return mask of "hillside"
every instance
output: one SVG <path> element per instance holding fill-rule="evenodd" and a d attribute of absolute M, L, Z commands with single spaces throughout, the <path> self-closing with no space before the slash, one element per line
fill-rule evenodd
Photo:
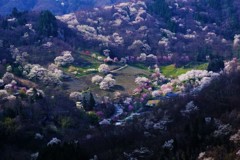
<path fill-rule="evenodd" d="M 95 49 L 99 50 L 103 50 L 107 48 L 111 50 L 113 54 L 112 56 L 122 57 L 127 56 L 139 56 L 140 53 L 144 53 L 150 56 L 156 56 L 156 57 L 160 63 L 169 61 L 173 63 L 190 60 L 204 61 L 207 55 L 213 55 L 228 58 L 238 55 L 238 49 L 239 17 L 240 17 L 236 6 L 232 1 L 227 8 L 222 8 L 222 13 L 216 13 L 216 9 L 211 6 L 206 4 L 202 0 L 197 3 L 189 1 L 180 1 L 167 4 L 169 15 L 156 12 L 152 6 L 156 5 L 155 3 L 162 3 L 164 2 L 145 3 L 139 0 L 137 3 L 129 2 L 119 4 L 112 7 L 108 6 L 97 9 L 85 11 L 81 11 L 57 17 L 60 20 L 68 25 L 68 27 L 73 29 L 83 37 L 87 47 L 94 46 Z M 220 21 L 218 14 L 229 15 L 229 17 L 222 17 Z M 227 9 L 233 10 L 232 13 L 225 13 Z"/>
<path fill-rule="evenodd" d="M 0 4 L 0 12 L 9 13 L 0 17 L 0 159 L 6 160 L 99 160 L 138 160 L 167 160 L 171 159 L 178 160 L 196 159 L 201 160 L 225 160 L 240 159 L 240 124 L 239 108 L 240 98 L 240 23 L 239 0 L 140 0 L 124 1 L 116 0 L 82 1 L 72 0 L 54 1 L 46 0 L 24 1 L 2 0 Z M 19 9 L 9 9 L 17 5 Z"/>
<path fill-rule="evenodd" d="M 214 0 L 194 2 L 196 1 L 171 1 L 167 2 L 159 0 L 149 1 L 128 2 L 117 4 L 113 6 L 107 6 L 98 8 L 79 11 L 61 16 L 57 16 L 57 19 L 61 21 L 67 25 L 69 32 L 65 33 L 66 37 L 75 36 L 64 40 L 67 44 L 74 48 L 92 49 L 101 52 L 106 49 L 110 49 L 111 53 L 110 57 L 127 58 L 132 55 L 135 60 L 138 56 L 141 60 L 140 54 L 143 53 L 150 58 L 157 59 L 157 63 L 169 64 L 174 63 L 178 65 L 185 64 L 192 60 L 195 61 L 206 61 L 206 56 L 210 55 L 215 56 L 219 56 L 225 59 L 229 59 L 233 56 L 239 56 L 238 50 L 239 46 L 239 20 L 240 14 L 238 11 L 238 0 L 223 2 L 218 7 L 214 6 Z M 32 8 L 47 9 L 46 5 L 39 5 Z M 51 1 L 51 3 L 46 3 L 50 6 L 54 6 L 57 1 Z M 39 4 L 45 2 L 40 0 Z M 23 5 L 31 4 L 30 2 Z"/>

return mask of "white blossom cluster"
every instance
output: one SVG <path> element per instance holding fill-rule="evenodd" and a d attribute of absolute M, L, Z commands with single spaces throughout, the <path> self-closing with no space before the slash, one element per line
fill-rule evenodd
<path fill-rule="evenodd" d="M 152 93 L 152 97 L 155 97 L 153 98 L 158 97 L 163 93 L 159 90 L 156 90 L 152 91 L 151 95 Z"/>
<path fill-rule="evenodd" d="M 145 21 L 145 19 L 147 15 L 146 10 L 142 8 L 141 8 L 136 12 L 138 12 L 134 20 L 133 22 L 132 20 L 132 24 L 138 24 Z"/>
<path fill-rule="evenodd" d="M 184 39 L 189 39 L 189 40 L 197 38 L 197 34 L 196 31 L 191 32 L 193 33 L 188 33 L 184 35 L 183 34 Z"/>
<path fill-rule="evenodd" d="M 219 137 L 229 135 L 232 130 L 232 126 L 229 124 L 220 124 L 217 129 L 218 130 L 215 130 L 213 134 L 215 138 L 216 137 Z"/>
<path fill-rule="evenodd" d="M 96 29 L 93 27 L 86 25 L 78 25 L 77 28 L 78 31 L 83 33 L 87 36 L 90 36 L 98 34 L 97 33 Z"/>
<path fill-rule="evenodd" d="M 149 21 L 153 21 L 153 17 L 147 13 L 147 6 L 145 2 L 139 1 L 135 1 L 137 2 L 132 2 L 120 3 L 113 6 L 106 6 L 102 8 L 105 12 L 100 13 L 99 15 L 100 9 L 95 7 L 91 12 L 85 13 L 84 11 L 83 14 L 86 14 L 86 19 L 81 19 L 85 16 L 79 16 L 80 18 L 78 19 L 78 14 L 68 14 L 61 16 L 57 16 L 57 19 L 67 24 L 69 28 L 75 29 L 77 31 L 84 37 L 84 39 L 98 44 L 101 47 L 115 46 L 115 47 L 124 45 L 125 34 L 124 36 L 121 32 L 117 33 L 112 32 L 112 28 L 118 28 L 126 24 L 129 26 L 139 27 L 139 25 L 143 25 Z M 143 48 L 144 52 L 152 50 L 149 44 L 143 43 Z M 146 26 L 139 30 L 142 36 L 146 36 L 145 29 L 146 31 Z M 106 18 L 102 13 L 108 14 L 112 14 L 111 20 Z"/>
<path fill-rule="evenodd" d="M 45 84 L 57 84 L 57 85 L 61 84 L 61 79 L 63 76 L 63 72 L 61 70 L 57 69 L 57 66 L 53 64 L 49 65 L 49 68 L 47 69 L 37 64 L 28 64 L 24 66 L 23 75 L 27 77 L 28 79 L 40 81 L 44 83 Z"/>
<path fill-rule="evenodd" d="M 155 130 L 166 130 L 167 129 L 166 125 L 168 124 L 168 121 L 164 120 L 163 120 L 159 121 L 159 122 L 154 124 L 153 127 Z"/>
<path fill-rule="evenodd" d="M 100 42 L 104 44 L 107 43 L 107 44 L 111 42 L 110 40 L 111 36 L 107 36 L 102 34 L 97 34 L 97 30 L 93 27 L 85 24 L 81 25 L 77 25 L 76 27 L 77 31 L 79 31 L 82 35 L 83 33 L 84 38 L 87 40 L 91 40 L 91 41 L 95 40 Z M 104 28 L 99 27 L 97 28 L 99 32 L 99 30 L 104 30 Z"/>
<path fill-rule="evenodd" d="M 144 77 L 138 77 L 135 79 L 135 83 L 139 85 L 140 86 L 146 86 L 150 81 L 148 78 Z"/>
<path fill-rule="evenodd" d="M 178 80 L 180 80 L 182 82 L 187 81 L 193 79 L 201 79 L 201 78 L 210 76 L 209 72 L 205 70 L 192 70 L 190 71 L 189 71 L 186 73 L 179 76 L 178 75 Z"/>
<path fill-rule="evenodd" d="M 106 75 L 104 78 L 101 76 L 97 75 L 93 77 L 92 78 L 92 83 L 97 84 L 99 85 L 100 89 L 107 90 L 116 85 L 116 81 L 111 74 Z"/>
<path fill-rule="evenodd" d="M 47 146 L 49 146 L 61 143 L 61 139 L 60 141 L 59 139 L 55 137 L 51 139 L 47 144 Z"/>
<path fill-rule="evenodd" d="M 69 98 L 75 101 L 79 101 L 82 100 L 83 96 L 81 92 L 71 92 L 69 96 Z"/>
<path fill-rule="evenodd" d="M 69 28 L 75 28 L 79 23 L 75 14 L 73 13 L 69 13 L 71 14 L 66 14 L 62 16 L 56 16 L 56 18 L 63 22 L 67 23 Z"/>
<path fill-rule="evenodd" d="M 221 74 L 210 71 L 211 72 L 209 72 L 205 70 L 191 70 L 186 73 L 179 76 L 178 77 L 179 85 L 180 87 L 183 83 L 185 87 L 181 88 L 185 91 L 191 90 L 195 91 L 199 91 L 210 84 L 212 80 L 218 77 Z"/>
<path fill-rule="evenodd" d="M 71 54 L 71 51 L 63 51 L 62 54 L 62 56 L 59 56 L 54 59 L 55 64 L 59 66 L 64 66 L 68 64 L 70 64 L 74 62 L 74 59 Z"/>
<path fill-rule="evenodd" d="M 127 63 L 127 59 L 125 58 L 121 58 L 119 62 L 124 64 Z"/>
<path fill-rule="evenodd" d="M 14 78 L 14 75 L 11 73 L 7 72 L 3 75 L 2 80 L 3 84 L 6 84 L 11 83 Z"/>
<path fill-rule="evenodd" d="M 36 133 L 34 138 L 40 140 L 42 140 L 44 137 L 42 134 L 38 133 Z"/>
<path fill-rule="evenodd" d="M 116 85 L 116 80 L 112 78 L 112 76 L 111 75 L 107 75 L 107 77 L 106 75 L 100 84 L 99 83 L 100 89 L 107 90 Z"/>
<path fill-rule="evenodd" d="M 135 25 L 140 23 L 141 22 L 145 21 L 149 16 L 146 12 L 147 7 L 145 3 L 146 2 L 138 1 L 135 3 L 130 2 L 122 3 L 115 5 L 116 11 L 117 12 L 113 14 L 113 18 L 115 18 L 115 22 L 111 25 L 116 26 L 122 25 L 120 24 L 123 22 L 127 22 L 128 24 Z M 128 12 L 123 8 L 126 8 L 126 6 L 129 10 L 129 12 Z M 105 7 L 103 8 L 105 9 L 109 9 L 111 8 Z M 133 19 L 133 21 L 130 20 Z M 116 22 L 117 20 L 117 24 Z"/>
<path fill-rule="evenodd" d="M 63 77 L 63 71 L 59 69 L 58 70 L 58 66 L 54 64 L 50 64 L 48 67 L 48 73 L 50 77 L 55 77 L 59 79 L 62 79 Z"/>
<path fill-rule="evenodd" d="M 134 40 L 132 44 L 128 47 L 128 50 L 135 50 L 141 48 L 144 52 L 148 52 L 151 51 L 151 47 L 150 47 L 148 43 L 147 45 L 147 43 L 140 40 Z"/>
<path fill-rule="evenodd" d="M 16 100 L 16 96 L 10 94 L 12 93 L 11 90 L 9 90 L 5 88 L 4 90 L 0 90 L 0 100 L 7 100 L 11 102 L 14 102 Z M 9 85 L 10 87 L 10 84 Z"/>
<path fill-rule="evenodd" d="M 76 104 L 76 108 L 81 110 L 84 109 L 83 105 L 81 101 L 77 101 Z"/>
<path fill-rule="evenodd" d="M 161 85 L 160 90 L 162 93 L 164 95 L 168 93 L 170 93 L 174 90 L 173 89 L 172 83 L 168 83 Z"/>
<path fill-rule="evenodd" d="M 114 41 L 117 45 L 123 45 L 124 44 L 124 40 L 123 37 L 121 37 L 118 33 L 115 32 L 115 34 L 114 32 L 112 36 Z"/>
<path fill-rule="evenodd" d="M 16 101 L 17 97 L 13 94 L 18 93 L 19 93 L 19 88 L 22 89 L 17 85 L 17 81 L 14 80 L 14 75 L 12 73 L 6 72 L 3 77 L 3 81 L 1 78 L 0 80 L 1 86 L 5 88 L 3 89 L 1 89 L 0 92 L 0 100 L 9 100 L 7 101 L 12 102 Z M 24 94 L 25 92 L 27 96 L 32 97 L 30 96 L 35 96 L 44 97 L 45 95 L 43 91 L 38 89 L 35 89 L 31 88 L 25 91 L 25 88 L 23 88 Z"/>
<path fill-rule="evenodd" d="M 240 34 L 234 36 L 233 47 L 236 48 L 240 45 Z"/>
<path fill-rule="evenodd" d="M 162 148 L 172 150 L 173 149 L 173 145 L 174 141 L 175 140 L 171 139 L 167 141 L 166 140 L 163 146 L 162 147 Z"/>
<path fill-rule="evenodd" d="M 159 46 L 168 47 L 169 45 L 169 39 L 164 37 L 163 39 L 162 37 L 161 41 L 160 39 L 158 43 Z"/>
<path fill-rule="evenodd" d="M 143 47 L 144 43 L 140 40 L 136 40 L 131 44 L 132 45 L 127 48 L 130 50 L 132 50 Z"/>
<path fill-rule="evenodd" d="M 140 79 L 142 78 L 138 78 L 134 81 L 141 86 L 148 84 L 151 86 L 154 86 L 154 88 L 158 88 L 156 90 L 148 89 L 153 98 L 168 94 L 169 93 L 176 92 L 178 95 L 178 93 L 189 92 L 198 92 L 200 91 L 211 83 L 214 79 L 219 77 L 221 73 L 209 72 L 205 70 L 193 70 L 189 71 L 186 73 L 181 75 L 176 79 L 174 79 L 170 80 L 161 75 L 160 70 L 156 65 L 155 67 L 155 72 L 154 72 L 151 77 L 151 81 L 150 79 L 148 82 L 146 78 Z M 186 109 L 182 111 L 182 114 L 185 114 L 192 109 L 197 109 L 195 108 L 187 107 Z M 189 106 L 192 104 L 190 102 Z"/>
<path fill-rule="evenodd" d="M 8 97 L 9 94 L 8 93 L 6 90 L 0 90 L 0 99 L 2 99 Z"/>
<path fill-rule="evenodd" d="M 41 46 L 48 48 L 49 48 L 54 44 L 51 42 L 47 42 L 45 43 Z"/>
<path fill-rule="evenodd" d="M 213 157 L 209 157 L 206 153 L 207 152 L 202 152 L 200 153 L 199 154 L 197 160 L 214 160 L 214 158 Z"/>
<path fill-rule="evenodd" d="M 211 44 L 215 41 L 217 37 L 216 33 L 212 32 L 208 32 L 206 36 L 205 37 L 205 43 L 210 44 Z"/>
<path fill-rule="evenodd" d="M 37 160 L 39 155 L 39 152 L 38 152 L 31 154 L 31 160 Z"/>
<path fill-rule="evenodd" d="M 41 90 L 39 89 L 35 89 L 31 88 L 26 91 L 26 95 L 31 97 L 36 95 L 40 97 L 45 97 L 45 93 Z"/>
<path fill-rule="evenodd" d="M 35 32 L 34 28 L 33 30 L 33 25 L 29 23 L 24 25 L 26 26 L 24 27 L 26 27 L 33 32 Z"/>
<path fill-rule="evenodd" d="M 148 56 L 147 54 L 147 59 L 152 60 L 157 60 L 157 56 L 153 55 L 154 54 L 149 54 Z"/>
<path fill-rule="evenodd" d="M 131 97 L 127 97 L 124 101 L 123 103 L 126 105 L 130 105 L 132 101 L 133 101 Z"/>
<path fill-rule="evenodd" d="M 101 64 L 98 69 L 98 70 L 100 73 L 104 73 L 105 74 L 110 72 L 110 70 L 109 66 L 105 64 Z"/>
<path fill-rule="evenodd" d="M 12 56 L 13 60 L 14 58 L 16 62 L 20 64 L 25 64 L 27 60 L 27 59 L 29 56 L 30 55 L 26 52 L 20 52 L 18 48 L 16 48 L 12 45 L 11 47 L 10 45 L 10 52 Z"/>
<path fill-rule="evenodd" d="M 182 115 L 185 116 L 192 113 L 193 112 L 198 111 L 198 107 L 195 105 L 193 101 L 189 101 L 191 102 L 187 103 L 187 105 L 186 105 L 184 110 L 181 110 Z"/>
<path fill-rule="evenodd" d="M 227 74 L 233 73 L 237 71 L 240 71 L 240 68 L 237 58 L 233 58 L 232 60 L 225 63 L 224 73 L 225 72 Z"/>
<path fill-rule="evenodd" d="M 102 76 L 96 75 L 97 76 L 92 77 L 91 81 L 93 82 L 91 83 L 97 84 L 102 83 L 100 82 L 104 79 L 103 78 Z"/>
<path fill-rule="evenodd" d="M 148 27 L 146 26 L 141 26 L 140 28 L 139 26 L 138 32 L 143 32 L 148 30 Z"/>
<path fill-rule="evenodd" d="M 101 34 L 97 34 L 97 30 L 99 31 L 106 30 L 100 26 L 96 28 L 92 27 L 93 24 L 97 24 L 98 22 L 99 21 L 94 21 L 88 17 L 87 22 L 91 24 L 91 25 L 84 24 L 80 24 L 77 19 L 76 15 L 74 13 L 68 14 L 61 16 L 56 16 L 58 17 L 56 18 L 65 23 L 67 23 L 69 28 L 75 29 L 83 35 L 86 40 L 95 40 L 99 41 L 103 43 L 109 43 L 110 41 L 110 36 L 105 36 Z"/>
<path fill-rule="evenodd" d="M 137 57 L 138 62 L 139 61 L 143 61 L 142 62 L 146 61 L 147 57 L 146 53 L 141 53 L 139 57 Z"/>
<path fill-rule="evenodd" d="M 121 25 L 123 21 L 121 19 L 117 19 L 113 21 L 111 25 L 115 27 L 117 27 L 121 26 Z"/>
<path fill-rule="evenodd" d="M 235 143 L 239 143 L 240 141 L 240 130 L 237 130 L 239 131 L 235 134 L 229 137 L 231 138 L 229 140 L 234 142 Z"/>

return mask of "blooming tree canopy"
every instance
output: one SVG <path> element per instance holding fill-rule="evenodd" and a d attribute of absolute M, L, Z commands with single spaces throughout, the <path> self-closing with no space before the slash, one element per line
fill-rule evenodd
<path fill-rule="evenodd" d="M 105 74 L 109 72 L 110 70 L 109 66 L 105 64 L 101 64 L 98 69 L 99 72 L 104 73 L 105 73 Z"/>
<path fill-rule="evenodd" d="M 103 77 L 98 75 L 97 75 L 93 77 L 92 77 L 91 81 L 93 82 L 91 83 L 98 84 L 103 80 Z"/>
<path fill-rule="evenodd" d="M 70 63 L 74 62 L 74 59 L 71 54 L 71 51 L 63 51 L 62 54 L 64 55 L 56 57 L 54 60 L 55 64 L 59 66 L 64 66 L 68 64 L 72 64 Z"/>

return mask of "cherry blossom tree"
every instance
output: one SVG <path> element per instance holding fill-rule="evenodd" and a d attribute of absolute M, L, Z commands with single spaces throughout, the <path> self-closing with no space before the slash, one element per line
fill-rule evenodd
<path fill-rule="evenodd" d="M 74 62 L 74 58 L 72 56 L 70 51 L 63 51 L 62 54 L 64 55 L 56 57 L 54 60 L 55 64 L 58 66 L 64 66 L 68 64 L 72 64 L 70 63 Z"/>
<path fill-rule="evenodd" d="M 103 77 L 98 75 L 97 75 L 93 77 L 92 77 L 91 81 L 93 82 L 91 83 L 97 84 L 101 83 L 103 79 Z"/>
<path fill-rule="evenodd" d="M 107 90 L 113 87 L 113 85 L 114 87 L 116 83 L 115 79 L 111 78 L 113 77 L 107 76 L 103 79 L 103 81 L 98 85 L 100 85 L 100 89 Z"/>
<path fill-rule="evenodd" d="M 107 74 L 110 70 L 109 66 L 105 64 L 101 64 L 98 69 L 98 71 L 102 73 Z"/>

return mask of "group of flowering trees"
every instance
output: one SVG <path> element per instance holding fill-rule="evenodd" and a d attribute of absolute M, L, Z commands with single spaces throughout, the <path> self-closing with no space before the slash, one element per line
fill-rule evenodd
<path fill-rule="evenodd" d="M 186 28 L 186 21 L 183 17 L 174 16 L 172 13 L 172 9 L 181 15 L 187 10 L 186 4 L 191 6 L 190 2 L 183 2 L 169 3 L 162 0 L 157 0 L 152 3 L 154 4 L 147 5 L 147 3 L 142 1 L 122 3 L 118 4 L 113 7 L 109 6 L 87 12 L 81 12 L 81 14 L 73 13 L 61 16 L 57 16 L 58 19 L 66 23 L 70 29 L 74 29 L 82 35 L 84 40 L 90 45 L 95 44 L 94 46 L 99 46 L 99 50 L 108 47 L 112 49 L 117 55 L 121 55 L 121 57 L 127 56 L 130 54 L 138 57 L 140 53 L 145 53 L 146 56 L 150 55 L 149 59 L 157 57 L 160 63 L 173 63 L 184 64 L 198 56 L 188 54 L 193 52 L 200 55 L 205 61 L 205 55 L 215 51 L 223 53 L 232 50 L 229 47 L 231 42 L 223 38 L 219 35 L 210 27 L 192 19 L 186 20 L 189 22 L 195 27 Z M 152 11 L 162 16 L 166 22 L 166 25 L 159 24 L 157 18 L 151 15 Z M 144 56 L 140 56 L 139 60 L 144 60 Z M 175 32 L 177 27 L 182 32 Z M 146 39 L 151 39 L 154 41 L 149 41 Z M 161 11 L 157 9 L 161 7 Z M 205 49 L 209 51 L 201 51 Z M 208 46 L 211 42 L 211 47 Z"/>
<path fill-rule="evenodd" d="M 91 80 L 92 82 L 93 83 L 97 85 L 99 85 L 100 89 L 107 90 L 108 90 L 116 85 L 116 80 L 114 79 L 112 74 L 108 74 L 110 71 L 110 69 L 108 65 L 106 64 L 101 64 L 98 69 L 99 72 L 105 74 L 103 75 L 107 75 L 105 77 L 103 76 L 97 75 L 93 76 Z"/>
<path fill-rule="evenodd" d="M 62 54 L 62 56 L 59 56 L 54 59 L 55 64 L 59 66 L 65 66 L 72 63 L 73 61 L 74 63 L 74 59 L 73 56 L 72 56 L 70 51 L 63 51 Z"/>
<path fill-rule="evenodd" d="M 17 96 L 15 95 L 18 95 L 18 97 L 27 97 L 31 100 L 34 101 L 45 96 L 44 92 L 41 90 L 33 88 L 22 87 L 21 83 L 20 86 L 16 80 L 15 81 L 16 77 L 12 74 L 13 73 L 7 72 L 2 76 L 2 79 L 0 79 L 0 87 L 4 89 L 0 89 L 0 100 L 4 106 L 5 102 L 10 103 L 13 105 L 14 105 L 17 99 Z"/>
<path fill-rule="evenodd" d="M 238 61 L 235 57 L 234 59 L 225 63 L 225 67 L 223 71 L 219 73 L 217 72 L 208 71 L 204 70 L 191 70 L 181 75 L 174 79 L 168 79 L 163 76 L 160 72 L 159 68 L 156 65 L 154 72 L 151 77 L 147 78 L 148 77 L 137 77 L 134 82 L 139 86 L 132 92 L 136 95 L 148 94 L 152 96 L 153 98 L 156 97 L 165 95 L 169 93 L 179 93 L 177 94 L 186 93 L 198 92 L 200 91 L 207 86 L 215 79 L 219 77 L 220 75 L 225 73 L 228 74 L 236 71 L 239 70 L 239 66 Z"/>
<path fill-rule="evenodd" d="M 102 73 L 106 74 L 109 73 L 110 69 L 108 65 L 106 64 L 101 64 L 98 69 L 99 72 Z"/>
<path fill-rule="evenodd" d="M 239 63 L 237 59 L 233 57 L 233 60 L 229 61 L 226 62 L 223 71 L 219 72 L 215 72 L 204 70 L 191 70 L 181 75 L 174 79 L 168 79 L 163 76 L 160 72 L 159 68 L 156 66 L 155 70 L 151 77 L 148 78 L 144 77 L 137 77 L 135 81 L 135 82 L 138 86 L 139 87 L 134 90 L 134 94 L 151 94 L 152 97 L 156 97 L 165 95 L 168 93 L 179 93 L 177 94 L 186 93 L 198 92 L 200 91 L 207 86 L 215 79 L 222 75 L 223 74 L 228 74 L 233 73 L 237 71 L 240 71 Z"/>
<path fill-rule="evenodd" d="M 21 72 L 21 75 L 31 80 L 37 81 L 48 85 L 58 85 L 62 84 L 63 72 L 59 67 L 65 66 L 70 64 L 74 62 L 74 59 L 70 51 L 63 51 L 61 56 L 59 56 L 54 59 L 54 63 L 51 63 L 47 68 L 42 66 L 38 64 L 32 64 L 28 63 L 29 55 L 27 52 L 22 52 L 17 48 L 13 46 L 10 47 L 10 52 L 12 57 L 15 61 L 15 62 L 18 66 L 18 71 Z M 12 68 L 10 65 L 9 70 L 12 70 Z"/>
<path fill-rule="evenodd" d="M 107 90 L 108 90 L 116 85 L 116 81 L 111 74 L 108 74 L 104 77 L 97 75 L 93 77 L 92 78 L 92 83 L 99 85 L 100 89 Z"/>

